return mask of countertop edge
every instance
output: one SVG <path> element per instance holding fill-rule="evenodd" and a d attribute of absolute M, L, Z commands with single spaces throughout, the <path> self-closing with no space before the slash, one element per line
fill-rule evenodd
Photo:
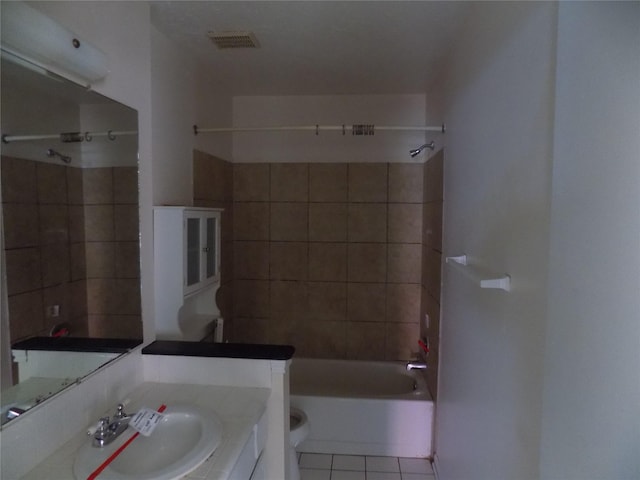
<path fill-rule="evenodd" d="M 240 343 L 216 343 L 175 341 L 167 340 L 157 340 L 142 348 L 142 354 L 147 355 L 169 355 L 184 356 L 207 357 L 256 359 L 259 360 L 288 360 L 293 357 L 295 350 L 293 346 L 287 345 L 248 344 Z"/>

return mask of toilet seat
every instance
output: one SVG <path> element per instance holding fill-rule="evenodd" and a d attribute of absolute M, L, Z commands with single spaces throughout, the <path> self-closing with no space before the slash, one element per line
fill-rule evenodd
<path fill-rule="evenodd" d="M 309 432 L 309 424 L 307 416 L 303 411 L 293 407 L 290 407 L 290 446 L 295 447 L 303 441 L 307 436 Z"/>

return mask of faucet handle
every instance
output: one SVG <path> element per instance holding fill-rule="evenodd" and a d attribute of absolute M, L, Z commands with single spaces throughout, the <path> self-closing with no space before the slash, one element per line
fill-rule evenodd
<path fill-rule="evenodd" d="M 97 428 L 93 437 L 92 445 L 95 447 L 102 447 L 109 442 L 107 442 L 110 435 L 109 429 L 110 421 L 109 416 L 100 417 Z"/>
<path fill-rule="evenodd" d="M 105 436 L 106 434 L 110 423 L 110 419 L 107 415 L 106 417 L 101 417 L 99 420 L 96 432 L 96 438 L 100 437 L 101 438 Z"/>
<path fill-rule="evenodd" d="M 124 411 L 124 405 L 121 403 L 119 403 L 117 407 L 117 411 L 115 415 L 114 414 L 114 419 L 119 419 L 124 418 L 128 416 Z"/>

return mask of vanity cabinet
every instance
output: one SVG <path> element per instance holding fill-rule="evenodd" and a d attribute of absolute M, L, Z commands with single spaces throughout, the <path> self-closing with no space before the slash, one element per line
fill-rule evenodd
<path fill-rule="evenodd" d="M 215 300 L 215 296 L 220 284 L 220 233 L 221 209 L 164 206 L 154 208 L 154 294 L 156 338 L 162 340 L 175 340 L 198 341 L 213 337 L 220 342 L 222 321 Z"/>

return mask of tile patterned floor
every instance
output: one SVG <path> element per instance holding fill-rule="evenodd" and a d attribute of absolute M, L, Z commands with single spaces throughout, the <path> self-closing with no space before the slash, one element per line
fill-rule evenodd
<path fill-rule="evenodd" d="M 299 455 L 299 466 L 302 480 L 436 480 L 430 462 L 426 459 L 349 455 L 303 453 Z"/>

